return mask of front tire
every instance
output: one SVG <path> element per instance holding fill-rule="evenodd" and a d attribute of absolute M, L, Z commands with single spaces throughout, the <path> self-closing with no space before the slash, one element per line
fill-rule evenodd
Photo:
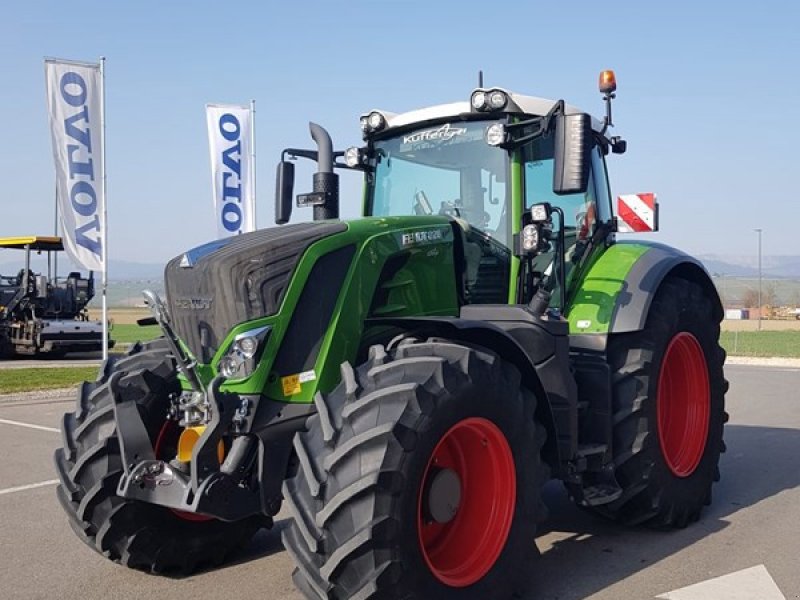
<path fill-rule="evenodd" d="M 263 523 L 255 517 L 232 523 L 183 517 L 167 508 L 139 501 L 123 499 L 115 494 L 123 469 L 114 419 L 113 402 L 108 382 L 113 374 L 122 372 L 121 385 L 136 385 L 141 393 L 137 405 L 151 439 L 154 444 L 166 420 L 169 394 L 179 390 L 174 363 L 163 339 L 143 344 L 137 343 L 127 356 L 111 356 L 101 368 L 97 382 L 83 384 L 79 389 L 76 412 L 65 414 L 62 423 L 63 448 L 56 450 L 54 458 L 60 483 L 57 488 L 57 496 L 69 519 L 70 524 L 80 539 L 94 550 L 115 561 L 130 567 L 153 572 L 175 572 L 186 574 L 207 566 L 220 564 L 234 550 L 246 543 Z"/>
<path fill-rule="evenodd" d="M 623 492 L 619 499 L 593 510 L 607 517 L 629 524 L 645 524 L 659 528 L 683 527 L 698 519 L 703 506 L 710 504 L 712 484 L 719 479 L 718 463 L 724 448 L 723 427 L 728 417 L 724 407 L 724 397 L 728 387 L 723 371 L 725 352 L 719 345 L 719 320 L 714 317 L 711 301 L 699 285 L 683 279 L 671 278 L 663 283 L 652 303 L 644 331 L 613 336 L 609 341 L 608 354 L 613 376 L 614 439 L 613 446 L 615 473 Z"/>
<path fill-rule="evenodd" d="M 371 348 L 369 361 L 354 371 L 347 363 L 342 368 L 342 383 L 330 395 L 317 397 L 318 414 L 309 420 L 308 431 L 296 435 L 297 473 L 284 484 L 284 497 L 292 519 L 282 538 L 296 565 L 294 581 L 309 599 L 406 599 L 457 598 L 467 600 L 506 599 L 527 586 L 535 553 L 536 522 L 543 516 L 540 491 L 547 474 L 540 457 L 545 430 L 534 422 L 535 397 L 521 386 L 519 371 L 488 351 L 465 347 L 452 342 L 430 340 L 424 343 L 403 343 L 387 353 L 381 345 Z"/>

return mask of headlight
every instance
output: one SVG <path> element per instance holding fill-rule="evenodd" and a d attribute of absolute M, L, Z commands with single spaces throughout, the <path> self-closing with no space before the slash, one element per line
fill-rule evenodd
<path fill-rule="evenodd" d="M 235 342 L 236 349 L 237 349 L 247 358 L 251 358 L 255 355 L 258 348 L 258 339 L 253 336 L 247 336 Z"/>
<path fill-rule="evenodd" d="M 219 363 L 218 368 L 219 372 L 226 378 L 230 378 L 234 376 L 237 372 L 242 364 L 233 357 L 231 356 L 226 356 L 221 359 Z"/>
<path fill-rule="evenodd" d="M 235 378 L 240 379 L 249 377 L 255 369 L 260 354 L 263 349 L 266 339 L 271 327 L 263 326 L 238 334 L 234 339 L 228 350 L 217 364 L 217 369 L 220 374 L 227 379 Z"/>

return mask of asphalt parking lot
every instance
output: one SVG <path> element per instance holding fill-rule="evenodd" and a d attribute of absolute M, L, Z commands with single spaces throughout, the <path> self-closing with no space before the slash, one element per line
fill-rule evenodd
<path fill-rule="evenodd" d="M 800 369 L 729 365 L 725 370 L 731 385 L 727 403 L 731 418 L 726 431 L 727 452 L 722 459 L 722 480 L 715 488 L 714 503 L 699 522 L 684 530 L 664 533 L 640 529 L 625 529 L 592 517 L 572 506 L 555 481 L 545 491 L 551 515 L 535 542 L 543 553 L 527 600 L 645 600 L 659 597 L 670 600 L 800 600 Z M 225 567 L 186 578 L 157 577 L 119 567 L 91 551 L 75 537 L 56 499 L 51 453 L 61 443 L 57 427 L 63 412 L 72 408 L 72 398 L 46 397 L 0 400 L 0 598 L 124 599 L 129 598 L 192 598 L 198 600 L 226 597 L 286 600 L 303 600 L 291 583 L 291 561 L 281 546 L 279 533 L 285 522 L 279 517 L 274 530 L 260 533 L 249 547 Z"/>

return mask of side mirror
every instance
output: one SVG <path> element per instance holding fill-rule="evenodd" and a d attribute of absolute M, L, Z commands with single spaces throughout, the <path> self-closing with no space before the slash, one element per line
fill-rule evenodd
<path fill-rule="evenodd" d="M 275 222 L 280 225 L 288 222 L 291 216 L 293 205 L 294 173 L 294 163 L 283 160 L 278 163 L 276 177 L 275 214 Z"/>
<path fill-rule="evenodd" d="M 587 114 L 566 115 L 560 114 L 556 117 L 555 138 L 553 192 L 558 195 L 585 193 L 588 187 L 589 170 L 591 162 L 591 152 L 592 138 L 591 117 Z"/>

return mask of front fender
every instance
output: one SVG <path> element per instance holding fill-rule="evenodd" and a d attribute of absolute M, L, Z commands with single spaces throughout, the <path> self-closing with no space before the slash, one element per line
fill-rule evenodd
<path fill-rule="evenodd" d="M 386 326 L 400 329 L 420 337 L 441 337 L 458 342 L 480 346 L 494 351 L 502 358 L 517 367 L 521 374 L 523 384 L 537 396 L 537 418 L 547 432 L 547 438 L 542 451 L 545 460 L 556 473 L 563 460 L 570 458 L 569 450 L 560 448 L 559 440 L 564 437 L 569 441 L 570 437 L 566 432 L 561 437 L 553 413 L 550 396 L 545 388 L 537 370 L 537 361 L 542 358 L 531 354 L 531 348 L 526 349 L 509 333 L 496 324 L 488 321 L 451 317 L 396 317 L 368 319 L 367 324 L 373 326 Z M 547 351 L 548 359 L 543 362 L 551 362 L 553 349 Z"/>

